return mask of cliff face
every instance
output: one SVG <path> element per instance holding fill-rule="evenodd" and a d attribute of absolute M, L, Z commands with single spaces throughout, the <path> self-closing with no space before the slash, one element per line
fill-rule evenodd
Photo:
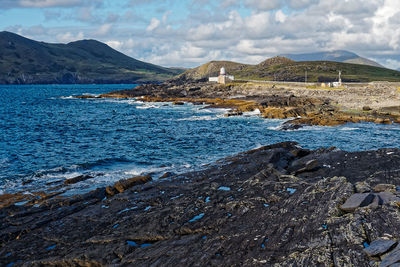
<path fill-rule="evenodd" d="M 295 266 L 368 266 L 378 264 L 389 266 L 400 261 L 398 242 L 400 238 L 400 180 L 399 176 L 400 150 L 396 149 L 349 153 L 331 148 L 312 151 L 300 148 L 296 143 L 286 142 L 256 149 L 221 161 L 202 171 L 180 175 L 166 174 L 164 179 L 155 182 L 145 176 L 118 182 L 113 187 L 99 189 L 85 195 L 68 198 L 45 197 L 31 201 L 24 205 L 9 205 L 0 209 L 1 231 L 0 264 L 5 265 L 13 263 L 37 266 L 42 265 L 147 265 L 186 265 Z"/>
<path fill-rule="evenodd" d="M 9 32 L 0 32 L 0 84 L 67 83 L 127 83 L 151 81 L 162 81 L 172 77 L 184 71 L 182 70 L 166 68 L 140 61 L 127 56 L 115 50 L 103 43 L 93 40 L 86 40 L 78 41 L 67 44 L 53 44 L 34 41 Z"/>

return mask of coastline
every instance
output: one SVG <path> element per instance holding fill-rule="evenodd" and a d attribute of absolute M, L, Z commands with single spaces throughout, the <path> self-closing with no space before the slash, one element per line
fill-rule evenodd
<path fill-rule="evenodd" d="M 0 209 L 1 227 L 0 261 L 2 265 L 10 264 L 35 266 L 44 265 L 110 265 L 123 266 L 127 264 L 149 265 L 154 264 L 172 265 L 181 264 L 218 265 L 241 264 L 245 266 L 271 265 L 286 266 L 291 264 L 312 265 L 346 264 L 360 266 L 394 257 L 398 262 L 399 252 L 393 245 L 383 252 L 388 257 L 370 256 L 363 249 L 382 238 L 395 243 L 400 240 L 399 230 L 400 226 L 400 149 L 388 149 L 350 153 L 332 148 L 313 150 L 302 149 L 295 142 L 285 142 L 256 149 L 223 159 L 205 170 L 178 175 L 154 181 L 144 177 L 118 182 L 111 188 L 101 188 L 86 194 L 63 198 L 43 199 L 38 205 L 28 204 L 19 206 L 11 205 Z M 344 210 L 343 204 L 355 195 L 360 193 L 366 198 L 378 199 L 356 203 L 353 210 Z"/>
<path fill-rule="evenodd" d="M 150 84 L 139 86 L 131 90 L 116 91 L 101 95 L 98 97 L 125 98 L 139 97 L 141 101 L 154 102 L 169 102 L 178 103 L 182 102 L 201 103 L 214 107 L 233 108 L 229 116 L 240 115 L 246 111 L 260 110 L 261 114 L 264 118 L 285 119 L 290 119 L 286 124 L 288 129 L 295 129 L 307 125 L 332 126 L 340 125 L 350 122 L 356 123 L 362 121 L 384 124 L 400 124 L 400 83 L 377 82 L 365 84 L 348 84 L 346 88 L 319 88 L 305 84 L 272 82 L 267 83 L 245 82 L 222 85 L 205 82 L 190 82 L 174 80 L 160 84 Z M 90 96 L 81 96 L 80 98 L 90 98 Z"/>

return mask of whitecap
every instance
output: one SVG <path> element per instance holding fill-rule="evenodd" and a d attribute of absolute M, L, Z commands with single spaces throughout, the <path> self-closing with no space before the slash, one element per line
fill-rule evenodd
<path fill-rule="evenodd" d="M 353 127 L 344 127 L 339 129 L 342 131 L 350 131 L 359 130 L 359 128 Z"/>
<path fill-rule="evenodd" d="M 191 117 L 178 119 L 178 121 L 207 121 L 216 120 L 220 118 L 219 116 L 193 116 Z"/>
<path fill-rule="evenodd" d="M 249 117 L 252 116 L 258 116 L 262 113 L 261 112 L 259 109 L 255 109 L 255 110 L 247 112 L 243 112 L 243 116 Z"/>

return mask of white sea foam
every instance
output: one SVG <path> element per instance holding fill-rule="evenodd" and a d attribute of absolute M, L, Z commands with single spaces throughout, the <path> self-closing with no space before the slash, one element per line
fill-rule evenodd
<path fill-rule="evenodd" d="M 193 116 L 191 117 L 178 119 L 178 121 L 207 121 L 216 120 L 220 118 L 219 116 Z"/>
<path fill-rule="evenodd" d="M 357 130 L 360 128 L 352 127 L 344 127 L 339 129 L 342 131 L 352 131 Z"/>
<path fill-rule="evenodd" d="M 259 109 L 255 109 L 254 111 L 244 112 L 243 111 L 243 116 L 248 116 L 246 117 L 255 116 L 259 116 L 261 113 Z"/>

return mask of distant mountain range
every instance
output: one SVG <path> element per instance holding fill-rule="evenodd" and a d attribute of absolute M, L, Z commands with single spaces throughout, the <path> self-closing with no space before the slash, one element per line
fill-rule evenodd
<path fill-rule="evenodd" d="M 178 74 L 184 72 L 184 69 L 163 67 L 140 61 L 125 55 L 98 41 L 92 40 L 85 40 L 73 42 L 66 44 L 52 44 L 31 40 L 10 32 L 0 32 L 0 84 L 21 84 L 74 83 L 133 83 L 159 81 L 163 81 L 173 77 Z"/>
<path fill-rule="evenodd" d="M 285 57 L 291 59 L 295 61 L 327 61 L 347 63 L 358 64 L 363 65 L 367 65 L 384 68 L 385 67 L 376 62 L 366 58 L 361 57 L 356 54 L 355 53 L 343 50 L 334 50 L 336 51 L 322 52 L 311 53 L 297 54 L 284 54 L 279 56 Z"/>
<path fill-rule="evenodd" d="M 400 81 L 400 72 L 395 70 L 367 65 L 363 65 L 329 61 L 297 61 L 284 57 L 279 56 L 268 59 L 256 65 L 252 65 L 226 61 L 212 61 L 193 69 L 188 70 L 176 78 L 183 80 L 199 80 L 206 81 L 210 77 L 217 76 L 221 67 L 225 68 L 228 74 L 235 76 L 235 80 L 247 80 L 284 81 L 305 82 L 305 73 L 307 70 L 307 82 L 333 82 L 338 80 L 338 70 L 342 71 L 342 80 L 345 82 L 360 82 L 383 81 Z"/>

